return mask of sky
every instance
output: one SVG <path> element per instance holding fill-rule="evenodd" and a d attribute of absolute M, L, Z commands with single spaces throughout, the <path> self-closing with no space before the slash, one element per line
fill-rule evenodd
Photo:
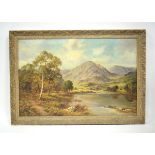
<path fill-rule="evenodd" d="M 33 60 L 38 56 L 40 52 L 45 51 L 49 52 L 58 57 L 61 59 L 62 63 L 61 69 L 71 69 L 87 61 L 92 61 L 103 66 L 107 68 L 111 67 L 115 65 L 118 65 L 130 67 L 136 67 L 136 56 L 137 50 L 136 39 L 35 39 L 33 40 L 19 40 L 18 48 L 19 54 L 19 67 L 21 67 L 26 64 L 28 63 L 32 63 Z"/>

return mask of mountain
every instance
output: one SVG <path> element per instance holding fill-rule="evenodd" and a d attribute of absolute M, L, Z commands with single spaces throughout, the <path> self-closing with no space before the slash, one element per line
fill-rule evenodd
<path fill-rule="evenodd" d="M 61 74 L 63 75 L 67 74 L 70 70 L 61 70 Z"/>
<path fill-rule="evenodd" d="M 62 72 L 63 74 L 63 78 L 66 80 L 70 80 L 74 82 L 75 83 L 89 82 L 100 83 L 106 82 L 110 81 L 110 77 L 115 76 L 115 74 L 111 73 L 105 68 L 102 66 L 91 61 L 88 61 L 84 63 L 71 70 L 66 72 Z"/>
<path fill-rule="evenodd" d="M 122 75 L 128 74 L 130 72 L 134 72 L 137 70 L 133 67 L 127 67 L 115 65 L 116 66 L 111 67 L 109 70 L 110 72 L 115 74 Z"/>

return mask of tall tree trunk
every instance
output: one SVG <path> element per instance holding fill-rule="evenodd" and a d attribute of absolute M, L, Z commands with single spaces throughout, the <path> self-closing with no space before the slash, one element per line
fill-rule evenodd
<path fill-rule="evenodd" d="M 39 99 L 41 99 L 43 91 L 44 85 L 44 81 L 43 72 L 42 75 L 42 82 L 40 94 Z"/>
<path fill-rule="evenodd" d="M 48 88 L 48 94 L 49 96 L 51 91 L 50 90 L 51 88 L 50 83 L 50 79 L 48 82 L 49 87 Z"/>

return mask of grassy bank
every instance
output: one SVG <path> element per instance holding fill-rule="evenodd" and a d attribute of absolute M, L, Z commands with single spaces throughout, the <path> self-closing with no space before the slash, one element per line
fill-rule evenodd
<path fill-rule="evenodd" d="M 37 94 L 31 93 L 21 92 L 20 95 L 20 106 L 19 110 L 20 116 L 74 116 L 89 115 L 89 112 L 87 107 L 79 104 L 77 104 L 73 106 L 69 104 L 70 100 L 71 102 L 72 96 L 74 94 L 61 92 L 57 93 L 52 93 L 49 95 L 46 93 L 44 93 L 41 100 L 39 100 L 39 96 Z"/>

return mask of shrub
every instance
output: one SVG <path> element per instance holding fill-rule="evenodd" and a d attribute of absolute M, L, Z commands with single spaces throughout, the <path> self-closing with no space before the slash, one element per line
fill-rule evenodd
<path fill-rule="evenodd" d="M 83 112 L 88 111 L 88 108 L 85 106 L 80 104 L 76 104 L 73 111 L 76 112 Z"/>

